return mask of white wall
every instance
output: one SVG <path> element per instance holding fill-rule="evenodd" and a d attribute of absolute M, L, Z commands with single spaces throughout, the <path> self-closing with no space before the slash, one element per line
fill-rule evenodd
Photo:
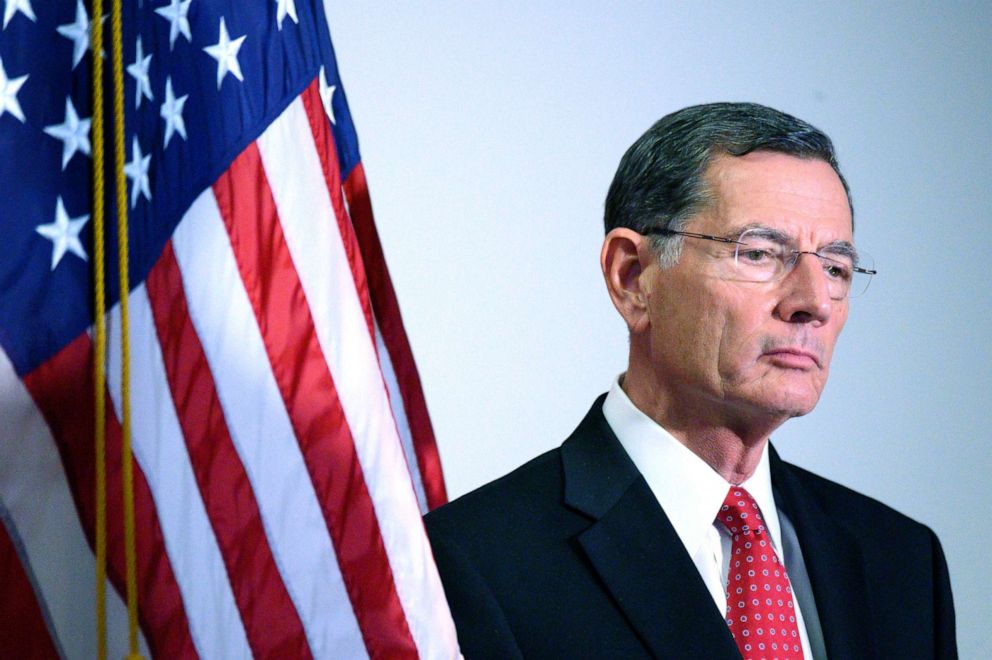
<path fill-rule="evenodd" d="M 717 100 L 754 100 L 785 110 L 824 128 L 834 139 L 855 198 L 858 244 L 872 253 L 880 272 L 866 297 L 856 301 L 834 361 L 832 379 L 815 413 L 786 425 L 774 438 L 785 457 L 892 505 L 935 528 L 947 551 L 958 610 L 961 657 L 986 657 L 992 652 L 990 554 L 992 399 L 990 190 L 992 82 L 992 5 L 985 3 L 772 3 L 761 10 L 714 3 L 545 3 L 373 2 L 328 4 L 339 63 L 357 126 L 378 224 L 427 395 L 451 496 L 460 495 L 561 442 L 626 361 L 626 333 L 606 296 L 597 265 L 603 197 L 622 153 L 655 119 L 684 105 Z"/>

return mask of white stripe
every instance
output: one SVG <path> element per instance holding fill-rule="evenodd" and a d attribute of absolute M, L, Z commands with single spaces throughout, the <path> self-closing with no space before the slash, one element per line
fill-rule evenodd
<path fill-rule="evenodd" d="M 313 316 L 317 335 L 355 441 L 357 454 L 376 513 L 397 590 L 413 638 L 422 658 L 453 657 L 458 653 L 455 632 L 424 529 L 373 344 L 351 272 L 302 100 L 297 98 L 258 140 L 258 145 L 289 249 Z"/>
<path fill-rule="evenodd" d="M 405 401 L 402 395 L 394 369 L 391 355 L 384 342 L 378 321 L 373 314 L 373 324 L 375 335 L 375 343 L 388 393 L 391 407 L 395 421 L 421 513 L 425 514 L 430 510 L 424 486 L 422 472 L 416 452 L 405 408 Z M 342 195 L 345 210 L 351 220 L 351 210 L 346 196 Z"/>
<path fill-rule="evenodd" d="M 129 294 L 130 307 L 132 444 L 134 455 L 144 474 L 155 503 L 167 554 L 182 597 L 193 642 L 200 657 L 251 658 L 251 652 L 218 545 L 200 494 L 172 399 L 146 288 L 144 283 Z M 117 416 L 121 419 L 120 340 L 120 304 L 112 309 L 108 326 L 108 383 Z"/>
<path fill-rule="evenodd" d="M 16 529 L 11 531 L 19 538 L 27 555 L 28 564 L 25 568 L 32 576 L 38 600 L 47 617 L 56 647 L 69 658 L 92 658 L 96 651 L 95 582 L 95 558 L 86 539 L 73 502 L 56 444 L 44 419 L 16 374 L 6 354 L 0 349 L 0 459 L 0 497 Z M 108 651 L 110 657 L 124 657 L 128 651 L 126 606 L 108 580 L 106 592 Z M 142 635 L 139 639 L 142 653 L 149 657 L 147 646 Z"/>
<path fill-rule="evenodd" d="M 382 369 L 383 376 L 389 395 L 389 399 L 404 453 L 406 458 L 421 514 L 426 514 L 429 509 L 421 471 L 405 410 L 405 405 L 394 370 L 390 353 L 384 343 L 378 321 L 374 320 L 375 339 L 376 347 Z"/>
<path fill-rule="evenodd" d="M 195 201 L 172 237 L 175 253 L 183 275 L 189 312 L 207 357 L 232 439 L 252 486 L 273 555 L 294 605 L 299 613 L 314 657 L 366 657 L 364 643 L 350 604 L 323 516 L 268 359 L 254 313 L 239 275 L 229 239 L 212 191 L 208 190 Z"/>

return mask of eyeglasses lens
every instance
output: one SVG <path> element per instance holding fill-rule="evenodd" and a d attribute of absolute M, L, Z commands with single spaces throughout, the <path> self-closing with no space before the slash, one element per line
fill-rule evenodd
<path fill-rule="evenodd" d="M 793 246 L 768 235 L 766 230 L 758 229 L 745 231 L 738 239 L 734 256 L 734 277 L 742 281 L 765 282 L 777 280 L 789 273 L 803 253 L 819 258 L 828 284 L 828 291 L 831 298 L 838 300 L 863 294 L 867 290 L 872 274 L 860 272 L 861 268 L 872 272 L 874 264 L 869 255 L 859 252 L 857 263 L 847 254 L 815 254 L 797 251 Z"/>

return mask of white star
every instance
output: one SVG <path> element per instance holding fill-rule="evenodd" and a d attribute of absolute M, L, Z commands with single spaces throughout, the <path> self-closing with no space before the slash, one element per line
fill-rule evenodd
<path fill-rule="evenodd" d="M 336 85 L 327 85 L 325 66 L 321 66 L 319 74 L 320 78 L 320 94 L 325 111 L 330 120 L 332 125 L 336 125 L 336 120 L 332 103 L 333 96 L 336 90 Z"/>
<path fill-rule="evenodd" d="M 64 122 L 59 125 L 54 125 L 43 128 L 46 134 L 63 141 L 62 169 L 65 170 L 68 162 L 77 151 L 90 155 L 90 148 L 89 133 L 92 119 L 80 119 L 72 103 L 71 98 L 67 96 Z"/>
<path fill-rule="evenodd" d="M 218 62 L 217 77 L 217 85 L 219 90 L 224 77 L 228 72 L 232 73 L 239 81 L 243 81 L 243 76 L 236 56 L 246 37 L 245 34 L 233 40 L 230 39 L 223 16 L 220 18 L 219 39 L 217 44 L 202 49 Z"/>
<path fill-rule="evenodd" d="M 143 156 L 140 149 L 140 145 L 137 136 L 134 135 L 132 145 L 132 160 L 124 166 L 124 173 L 132 180 L 131 199 L 131 208 L 134 209 L 140 194 L 150 201 L 151 197 L 148 172 L 150 168 L 151 154 Z"/>
<path fill-rule="evenodd" d="M 37 21 L 29 0 L 6 0 L 3 22 L 3 28 L 5 28 L 16 13 L 20 12 L 32 21 Z"/>
<path fill-rule="evenodd" d="M 187 137 L 184 120 L 182 116 L 183 109 L 189 95 L 184 95 L 177 99 L 174 95 L 171 81 L 171 77 L 167 77 L 165 89 L 165 101 L 161 104 L 160 115 L 166 122 L 164 142 L 163 148 L 167 146 L 174 132 L 178 132 L 185 141 Z"/>
<path fill-rule="evenodd" d="M 175 41 L 180 33 L 191 43 L 191 38 L 190 25 L 187 16 L 192 0 L 169 0 L 169 5 L 158 8 L 155 12 L 170 22 L 170 50 L 173 46 Z"/>
<path fill-rule="evenodd" d="M 77 5 L 75 22 L 59 26 L 55 29 L 63 36 L 74 42 L 73 55 L 73 69 L 77 66 L 82 59 L 86 51 L 90 46 L 90 40 L 91 24 L 82 0 L 77 0 Z M 105 14 L 100 21 L 105 21 L 107 17 Z M 102 56 L 106 55 L 101 53 Z"/>
<path fill-rule="evenodd" d="M 292 19 L 294 23 L 298 24 L 299 22 L 296 11 L 295 4 L 295 0 L 275 0 L 277 4 L 277 21 L 279 30 L 281 30 L 283 21 L 287 15 Z"/>
<path fill-rule="evenodd" d="M 17 97 L 18 92 L 29 76 L 27 75 L 12 79 L 8 78 L 4 68 L 2 58 L 0 58 L 0 118 L 7 111 L 23 123 L 25 122 L 25 117 L 23 113 Z"/>
<path fill-rule="evenodd" d="M 57 200 L 55 220 L 51 223 L 36 226 L 36 232 L 52 241 L 53 245 L 51 264 L 51 270 L 55 269 L 67 251 L 71 252 L 86 261 L 88 258 L 80 240 L 79 235 L 84 225 L 88 222 L 90 215 L 85 215 L 74 218 L 69 218 L 60 196 Z"/>
<path fill-rule="evenodd" d="M 127 72 L 136 80 L 136 90 L 135 94 L 136 102 L 136 108 L 140 107 L 143 95 L 150 100 L 154 100 L 149 75 L 149 69 L 152 56 L 151 54 L 144 56 L 140 35 L 137 39 L 135 62 L 127 66 Z"/>

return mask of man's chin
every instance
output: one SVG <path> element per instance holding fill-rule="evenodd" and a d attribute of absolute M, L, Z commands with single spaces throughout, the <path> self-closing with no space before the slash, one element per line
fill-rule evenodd
<path fill-rule="evenodd" d="M 761 392 L 758 403 L 774 414 L 785 418 L 800 417 L 810 413 L 817 406 L 822 390 L 822 382 L 808 373 L 793 372 L 786 374 L 786 378 L 781 378 L 766 391 Z"/>
<path fill-rule="evenodd" d="M 819 392 L 814 395 L 798 396 L 787 397 L 781 400 L 770 402 L 769 409 L 779 416 L 789 418 L 800 417 L 808 414 L 814 410 L 819 398 Z"/>
<path fill-rule="evenodd" d="M 792 418 L 801 417 L 806 415 L 810 413 L 814 409 L 815 405 L 804 409 L 795 410 L 791 412 L 790 417 Z"/>
<path fill-rule="evenodd" d="M 760 416 L 772 419 L 777 419 L 783 422 L 788 419 L 807 415 L 814 409 L 819 399 L 819 391 L 785 391 L 779 390 L 766 393 L 749 401 L 750 408 Z"/>

